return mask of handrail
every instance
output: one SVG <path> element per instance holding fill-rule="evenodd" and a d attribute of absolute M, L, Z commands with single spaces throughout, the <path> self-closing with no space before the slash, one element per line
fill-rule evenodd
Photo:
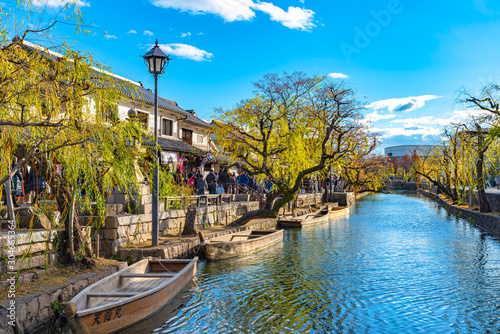
<path fill-rule="evenodd" d="M 216 205 L 220 205 L 224 202 L 231 203 L 232 199 L 232 194 L 206 194 L 202 195 L 178 196 L 163 196 L 159 198 L 164 202 L 165 211 L 167 211 L 172 207 L 168 204 L 171 202 L 178 201 L 184 201 L 184 200 L 188 201 L 188 205 L 196 205 L 196 207 L 200 207 L 201 205 L 206 206 L 210 205 L 210 201 Z"/>

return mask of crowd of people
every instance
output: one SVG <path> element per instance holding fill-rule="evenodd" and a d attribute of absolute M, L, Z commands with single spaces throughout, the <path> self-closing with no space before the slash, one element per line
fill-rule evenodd
<path fill-rule="evenodd" d="M 185 176 L 179 169 L 173 174 L 175 182 L 179 184 L 184 183 L 192 187 L 194 191 L 197 195 L 207 194 L 234 193 L 232 194 L 253 190 L 262 193 L 267 193 L 271 191 L 273 183 L 267 178 L 259 182 L 255 176 L 250 176 L 245 171 L 235 172 L 231 172 L 227 167 L 222 167 L 217 174 L 212 168 L 209 173 L 205 176 L 199 168 L 194 168 Z M 304 180 L 300 193 L 313 192 L 322 192 L 326 187 L 330 188 L 330 176 L 323 180 L 313 177 Z M 332 179 L 332 191 L 338 191 L 338 176 L 334 175 Z"/>
<path fill-rule="evenodd" d="M 183 182 L 192 187 L 197 195 L 201 195 L 206 193 L 210 194 L 231 193 L 238 193 L 238 184 L 244 186 L 239 188 L 243 191 L 253 190 L 264 193 L 269 192 L 272 186 L 272 182 L 267 179 L 262 182 L 258 182 L 255 176 L 249 176 L 245 171 L 241 171 L 237 176 L 235 172 L 230 172 L 228 168 L 221 168 L 217 174 L 212 168 L 210 171 L 205 177 L 199 168 L 193 168 L 186 176 L 178 170 L 175 174 L 175 180 L 178 184 Z"/>

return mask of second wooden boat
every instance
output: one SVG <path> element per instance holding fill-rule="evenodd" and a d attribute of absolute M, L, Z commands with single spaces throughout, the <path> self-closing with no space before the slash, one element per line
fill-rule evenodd
<path fill-rule="evenodd" d="M 307 226 L 323 223 L 329 220 L 329 207 L 320 207 L 317 211 L 299 216 L 295 217 L 284 217 L 278 218 L 278 222 L 281 227 L 288 228 L 301 228 Z"/>
<path fill-rule="evenodd" d="M 331 207 L 329 213 L 329 218 L 340 218 L 348 216 L 350 212 L 350 207 Z"/>
<path fill-rule="evenodd" d="M 350 207 L 340 207 L 337 205 L 328 204 L 330 205 L 324 205 L 328 207 L 329 211 L 329 218 L 340 218 L 348 216 L 350 212 Z M 313 206 L 310 209 L 317 210 L 321 209 L 321 207 Z"/>
<path fill-rule="evenodd" d="M 191 260 L 178 259 L 158 260 L 144 259 L 89 286 L 75 296 L 70 302 L 66 304 L 64 313 L 72 323 L 73 330 L 78 333 L 112 333 L 130 326 L 147 318 L 159 311 L 189 282 L 196 272 L 197 257 Z"/>
<path fill-rule="evenodd" d="M 283 230 L 246 230 L 218 237 L 205 241 L 203 236 L 200 232 L 199 236 L 202 242 L 203 250 L 208 260 L 218 260 L 230 258 L 248 254 L 260 250 L 280 241 L 283 239 Z"/>

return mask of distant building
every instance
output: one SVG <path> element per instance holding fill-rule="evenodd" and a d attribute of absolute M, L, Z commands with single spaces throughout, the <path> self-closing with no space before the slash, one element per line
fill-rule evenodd
<path fill-rule="evenodd" d="M 435 148 L 435 145 L 402 145 L 396 146 L 388 147 L 384 149 L 385 155 L 393 159 L 397 156 L 399 160 L 406 155 L 411 157 L 416 150 L 418 155 L 422 157 L 428 155 L 427 152 Z"/>

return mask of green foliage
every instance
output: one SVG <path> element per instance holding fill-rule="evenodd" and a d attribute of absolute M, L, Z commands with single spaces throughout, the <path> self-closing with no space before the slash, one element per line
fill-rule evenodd
<path fill-rule="evenodd" d="M 57 300 L 52 301 L 51 304 L 52 309 L 56 311 L 57 314 L 62 314 L 64 310 L 64 308 L 62 304 L 59 300 L 55 299 Z"/>
<path fill-rule="evenodd" d="M 355 92 L 349 88 L 320 76 L 308 76 L 300 71 L 291 74 L 285 73 L 281 76 L 277 74 L 267 74 L 261 81 L 254 83 L 256 93 L 249 99 L 241 101 L 237 106 L 229 110 L 217 110 L 217 124 L 211 129 L 217 139 L 217 144 L 224 152 L 229 154 L 232 162 L 236 163 L 253 175 L 257 175 L 259 181 L 267 177 L 273 183 L 272 196 L 268 196 L 268 201 L 279 195 L 285 196 L 276 202 L 274 208 L 283 206 L 290 197 L 295 197 L 302 181 L 309 174 L 322 171 L 327 161 L 333 161 L 337 165 L 343 164 L 342 160 L 354 151 L 360 141 L 368 141 L 370 147 L 374 147 L 374 136 L 365 135 L 363 127 L 359 121 L 361 105 L 355 97 Z"/>

